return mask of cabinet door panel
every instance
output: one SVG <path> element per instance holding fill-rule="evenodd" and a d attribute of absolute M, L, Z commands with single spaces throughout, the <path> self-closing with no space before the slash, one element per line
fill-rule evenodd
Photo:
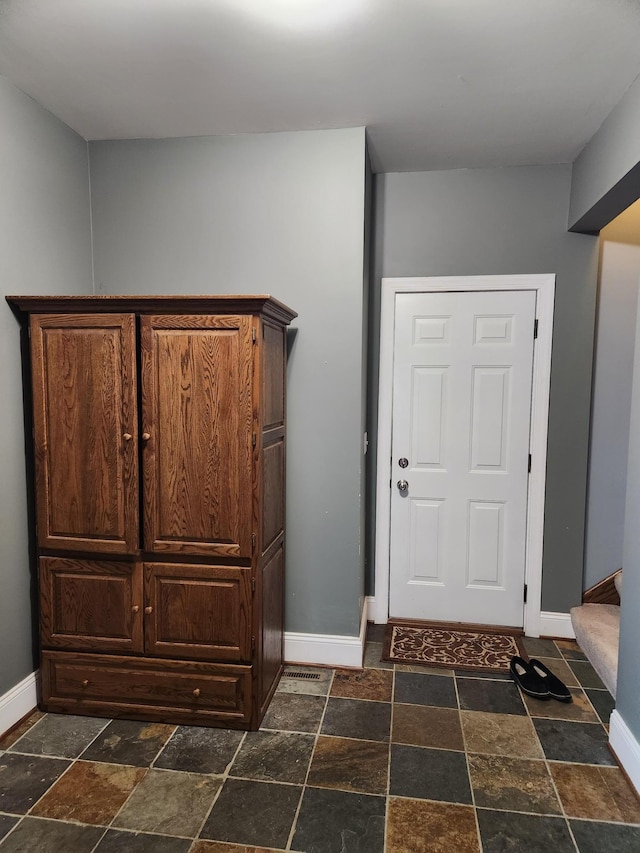
<path fill-rule="evenodd" d="M 59 648 L 141 652 L 143 648 L 142 613 L 142 569 L 140 563 L 111 562 L 42 557 L 40 561 L 41 638 L 44 647 Z"/>
<path fill-rule="evenodd" d="M 143 316 L 141 320 L 143 380 L 142 394 L 143 416 L 143 442 L 145 548 L 149 551 L 240 557 L 250 557 L 252 550 L 252 437 L 254 429 L 252 401 L 253 349 L 250 317 L 222 316 Z"/>
<path fill-rule="evenodd" d="M 135 340 L 134 315 L 34 315 L 31 319 L 38 544 L 43 548 L 121 553 L 133 552 L 138 544 L 138 479 L 136 442 L 137 424 Z"/>
<path fill-rule="evenodd" d="M 147 653 L 153 655 L 227 661 L 251 660 L 251 591 L 250 570 L 246 568 L 174 564 L 145 564 L 145 636 Z"/>

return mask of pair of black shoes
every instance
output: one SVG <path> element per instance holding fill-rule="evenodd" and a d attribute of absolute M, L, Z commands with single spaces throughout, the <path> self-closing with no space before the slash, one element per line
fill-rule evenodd
<path fill-rule="evenodd" d="M 572 695 L 566 685 L 556 676 L 549 669 L 545 664 L 535 658 L 525 661 L 522 657 L 514 656 L 510 663 L 510 672 L 513 679 L 522 691 L 528 695 L 540 699 L 548 699 L 552 698 L 565 703 L 572 702 Z"/>

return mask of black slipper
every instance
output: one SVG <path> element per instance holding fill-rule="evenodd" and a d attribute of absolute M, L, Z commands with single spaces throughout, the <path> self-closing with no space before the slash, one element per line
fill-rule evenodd
<path fill-rule="evenodd" d="M 543 663 L 537 659 L 530 659 L 529 663 L 533 670 L 538 676 L 545 683 L 549 693 L 550 697 L 562 702 L 569 703 L 573 701 L 571 692 L 565 684 Z"/>
<path fill-rule="evenodd" d="M 514 656 L 510 662 L 510 672 L 513 679 L 521 690 L 528 695 L 540 699 L 549 699 L 551 695 L 546 679 L 542 678 L 534 669 L 529 662 L 525 661 L 522 657 Z"/>

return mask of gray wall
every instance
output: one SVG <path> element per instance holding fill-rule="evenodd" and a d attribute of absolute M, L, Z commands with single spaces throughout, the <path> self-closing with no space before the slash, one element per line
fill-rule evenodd
<path fill-rule="evenodd" d="M 637 302 L 640 279 L 640 246 L 609 241 L 607 227 L 601 234 L 601 251 L 593 379 L 585 551 L 584 590 L 589 588 L 622 566 L 627 464 Z"/>
<path fill-rule="evenodd" d="M 638 677 L 638 650 L 640 646 L 640 621 L 638 617 L 640 602 L 640 515 L 640 312 L 636 329 L 636 345 L 634 363 L 627 482 L 623 569 L 623 585 L 621 605 L 620 640 L 617 685 L 616 708 L 636 739 L 640 742 L 640 681 Z"/>
<path fill-rule="evenodd" d="M 571 174 L 570 166 L 553 166 L 377 175 L 376 186 L 376 264 L 371 311 L 379 318 L 380 276 L 422 276 L 537 273 L 557 273 L 549 425 L 542 610 L 566 612 L 581 599 L 590 390 L 597 265 L 597 240 L 589 236 L 566 233 Z M 377 375 L 377 333 L 373 335 L 370 356 L 372 375 Z M 374 394 L 378 383 L 374 380 L 371 387 Z"/>
<path fill-rule="evenodd" d="M 363 581 L 363 557 L 360 539 L 362 446 L 363 274 L 365 187 L 365 136 L 362 128 L 344 130 L 183 139 L 102 142 L 90 144 L 95 277 L 97 293 L 271 293 L 299 312 L 289 358 L 288 382 L 287 535 L 286 628 L 290 631 L 350 635 L 358 634 Z"/>
<path fill-rule="evenodd" d="M 596 232 L 638 199 L 640 183 L 640 166 L 639 162 L 640 140 L 640 78 L 637 78 L 630 88 L 574 162 L 570 210 L 568 221 L 572 230 Z"/>
<path fill-rule="evenodd" d="M 0 77 L 0 277 L 4 294 L 51 293 L 91 293 L 92 285 L 87 148 L 85 141 L 16 88 L 5 77 Z M 33 578 L 29 558 L 19 323 L 4 300 L 0 306 L 0 463 L 0 588 L 0 696 L 33 671 L 31 582 Z"/>

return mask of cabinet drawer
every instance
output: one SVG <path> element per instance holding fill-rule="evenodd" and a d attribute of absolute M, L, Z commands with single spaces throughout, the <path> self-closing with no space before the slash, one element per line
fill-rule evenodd
<path fill-rule="evenodd" d="M 230 662 L 251 661 L 251 591 L 250 568 L 162 563 L 144 563 L 145 601 L 145 642 L 147 654 L 177 658 L 189 658 Z"/>
<path fill-rule="evenodd" d="M 44 704 L 50 710 L 111 716 L 140 716 L 152 719 L 178 719 L 193 720 L 206 725 L 206 721 L 247 724 L 251 715 L 251 667 L 164 660 L 160 662 L 149 659 L 85 654 L 79 655 L 57 652 L 42 652 L 42 687 Z"/>
<path fill-rule="evenodd" d="M 41 638 L 43 647 L 122 652 L 143 652 L 142 610 L 142 566 L 138 563 L 41 557 L 39 562 L 41 603 Z"/>

